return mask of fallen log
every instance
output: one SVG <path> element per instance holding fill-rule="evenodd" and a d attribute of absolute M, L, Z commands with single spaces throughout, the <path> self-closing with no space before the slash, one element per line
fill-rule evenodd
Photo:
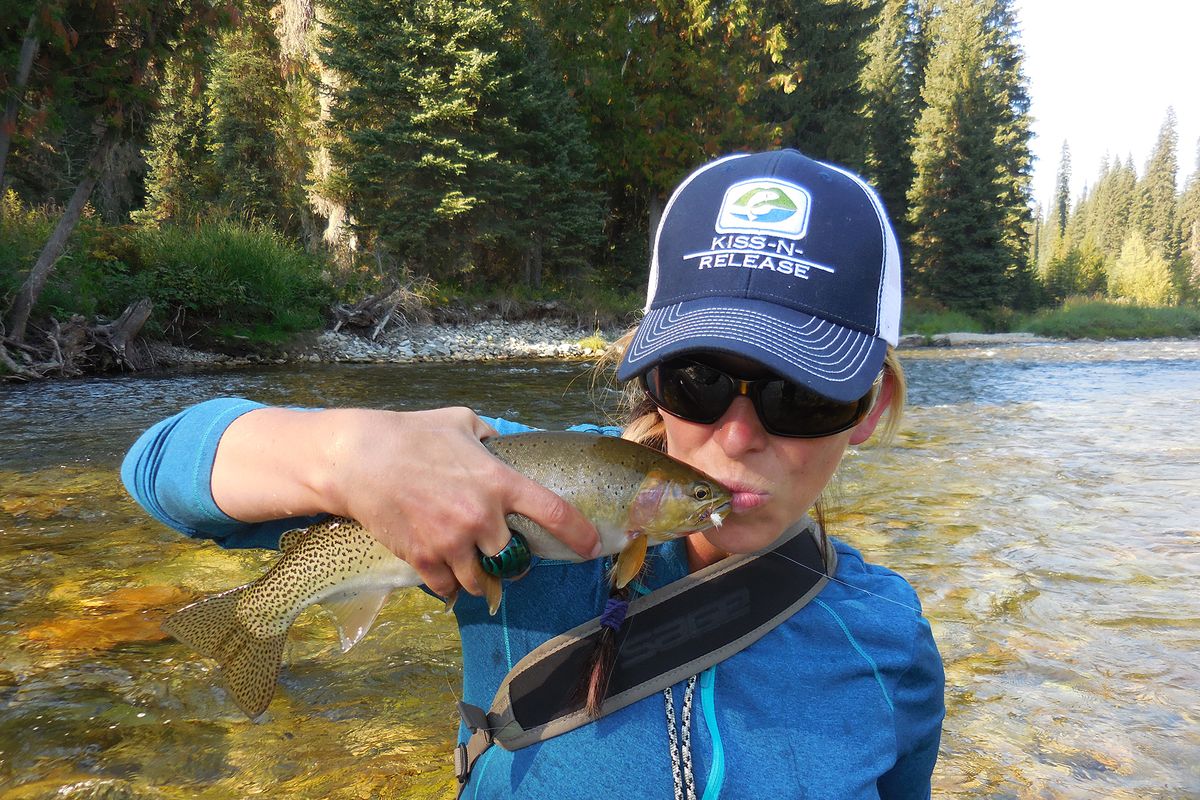
<path fill-rule="evenodd" d="M 344 328 L 356 329 L 363 335 L 374 341 L 391 326 L 401 327 L 416 323 L 429 322 L 433 319 L 429 309 L 429 302 L 423 292 L 423 285 L 412 286 L 408 284 L 370 295 L 354 303 L 343 303 L 333 306 L 331 310 L 334 320 L 333 332 L 338 332 Z"/>
<path fill-rule="evenodd" d="M 65 324 L 51 318 L 49 330 L 42 331 L 42 341 L 19 340 L 0 336 L 0 362 L 9 372 L 7 379 L 36 380 L 48 377 L 69 377 L 91 372 L 101 372 L 116 369 L 136 371 L 152 367 L 156 364 L 148 348 L 136 337 L 152 312 L 153 304 L 147 297 L 127 307 L 117 319 L 109 322 L 100 321 L 90 324 L 81 315 L 73 315 Z"/>

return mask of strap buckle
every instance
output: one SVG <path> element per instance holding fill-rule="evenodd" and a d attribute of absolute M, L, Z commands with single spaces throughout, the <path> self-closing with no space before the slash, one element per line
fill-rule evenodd
<path fill-rule="evenodd" d="M 459 701 L 458 708 L 462 721 L 472 734 L 466 743 L 460 743 L 454 748 L 453 757 L 455 773 L 459 786 L 460 797 L 469 779 L 476 760 L 492 745 L 494 738 L 486 712 L 479 707 Z"/>
<path fill-rule="evenodd" d="M 461 743 L 455 747 L 453 754 L 453 760 L 456 779 L 461 786 L 466 784 L 470 776 L 470 767 L 466 745 Z"/>
<path fill-rule="evenodd" d="M 459 713 L 465 725 L 472 734 L 482 733 L 486 742 L 490 745 L 494 739 L 486 711 L 478 707 L 461 701 L 458 704 Z"/>

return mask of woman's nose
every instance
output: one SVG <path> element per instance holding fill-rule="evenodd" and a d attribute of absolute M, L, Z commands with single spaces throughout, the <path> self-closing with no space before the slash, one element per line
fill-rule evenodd
<path fill-rule="evenodd" d="M 724 414 L 716 423 L 716 438 L 726 452 L 733 457 L 762 448 L 765 444 L 769 435 L 763 427 L 751 400 L 744 396 L 736 397 Z"/>

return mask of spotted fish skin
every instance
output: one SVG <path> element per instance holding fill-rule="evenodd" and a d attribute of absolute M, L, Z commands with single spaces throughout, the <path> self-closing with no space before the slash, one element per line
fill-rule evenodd
<path fill-rule="evenodd" d="M 388 595 L 395 589 L 421 585 L 420 574 L 353 520 L 334 517 L 304 529 L 291 530 L 280 539 L 281 555 L 260 579 L 186 606 L 167 619 L 163 629 L 180 641 L 217 661 L 234 702 L 252 719 L 263 714 L 273 696 L 288 630 L 304 608 L 320 603 L 335 619 L 344 652 L 366 635 Z M 527 477 L 551 489 L 580 509 L 599 531 L 603 555 L 618 555 L 615 580 L 623 586 L 639 569 L 648 545 L 716 525 L 730 506 L 731 494 L 713 479 L 657 451 L 622 439 L 573 432 L 533 432 L 485 440 L 486 449 Z M 508 514 L 508 526 L 524 535 L 535 556 L 558 560 L 584 560 L 538 524 L 520 514 Z M 478 575 L 486 588 L 490 611 L 494 614 L 502 598 L 500 580 L 479 570 Z"/>
<path fill-rule="evenodd" d="M 221 664 L 223 677 L 235 702 L 251 719 L 260 716 L 270 703 L 279 675 L 287 632 L 302 611 L 318 602 L 331 612 L 336 624 L 344 653 L 368 632 L 385 599 L 394 589 L 420 585 L 420 576 L 411 565 L 397 557 L 355 521 L 334 517 L 309 527 L 287 532 L 280 541 L 281 556 L 259 580 L 194 603 L 171 615 L 162 626 L 167 633 Z"/>

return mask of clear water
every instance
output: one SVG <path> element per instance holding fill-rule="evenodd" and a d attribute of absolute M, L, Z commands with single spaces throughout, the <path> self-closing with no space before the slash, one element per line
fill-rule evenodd
<path fill-rule="evenodd" d="M 933 795 L 942 798 L 1198 798 L 1200 790 L 1200 447 L 1193 428 L 1200 409 L 1200 342 L 1036 344 L 982 349 L 905 351 L 911 406 L 893 448 L 864 448 L 849 455 L 836 485 L 836 533 L 911 579 L 920 593 L 947 662 L 948 714 Z M 263 722 L 250 725 L 215 686 L 210 664 L 157 632 L 164 615 L 190 598 L 255 578 L 269 561 L 268 554 L 226 551 L 182 538 L 148 519 L 123 493 L 115 470 L 125 449 L 145 426 L 197 400 L 233 393 L 275 403 L 421 408 L 454 403 L 548 427 L 601 419 L 609 393 L 592 391 L 585 365 L 538 362 L 477 365 L 303 366 L 142 378 L 116 378 L 0 388 L 0 780 L 0 800 L 33 798 L 452 797 L 449 762 L 459 665 L 453 622 L 419 591 L 398 594 L 364 643 L 342 657 L 333 630 L 317 611 L 305 614 L 292 635 L 281 690 Z"/>

